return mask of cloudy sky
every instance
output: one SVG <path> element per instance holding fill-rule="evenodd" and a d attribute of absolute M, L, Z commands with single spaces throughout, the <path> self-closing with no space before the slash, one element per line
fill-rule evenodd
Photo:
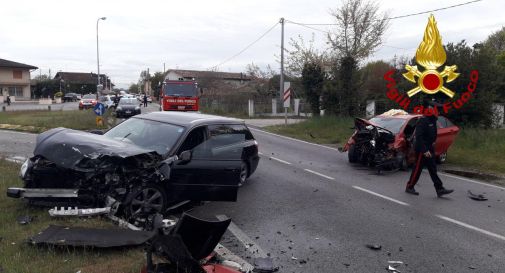
<path fill-rule="evenodd" d="M 328 11 L 339 6 L 341 0 L 252 0 L 246 1 L 234 0 L 137 1 L 123 0 L 82 0 L 62 1 L 19 0 L 2 2 L 0 21 L 0 58 L 25 63 L 39 67 L 35 74 L 48 74 L 50 69 L 53 76 L 57 71 L 80 72 L 97 72 L 96 49 L 96 19 L 105 15 L 106 20 L 99 23 L 100 51 L 100 72 L 108 74 L 119 87 L 128 87 L 130 83 L 137 81 L 141 70 L 149 68 L 151 72 L 163 70 L 163 63 L 168 70 L 173 68 L 203 70 L 217 65 L 235 55 L 277 23 L 282 16 L 291 21 L 305 23 L 333 23 Z M 465 40 L 470 44 L 484 40 L 490 34 L 505 26 L 505 0 L 484 0 L 478 2 L 434 13 L 444 43 Z M 370 59 L 390 59 L 396 55 L 406 55 L 412 57 L 422 38 L 428 14 L 393 20 L 386 34 L 386 42 Z M 246 65 L 253 62 L 262 67 L 269 64 L 276 70 L 280 65 L 275 61 L 280 54 L 280 25 L 276 25 L 269 33 L 243 53 L 220 66 L 220 71 L 243 72 Z M 378 0 L 382 11 L 389 12 L 390 16 L 409 14 L 464 3 L 471 0 L 422 0 L 412 1 Z M 286 24 L 285 29 L 286 41 L 301 34 L 308 40 L 314 32 L 317 46 L 326 47 L 324 33 L 293 24 Z M 322 30 L 329 30 L 330 26 L 316 26 Z"/>

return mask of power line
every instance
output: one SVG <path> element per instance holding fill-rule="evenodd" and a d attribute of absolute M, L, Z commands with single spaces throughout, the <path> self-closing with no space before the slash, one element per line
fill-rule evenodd
<path fill-rule="evenodd" d="M 484 0 L 472 0 L 474 1 L 470 1 L 445 7 L 435 9 L 431 10 L 414 13 L 403 15 L 396 16 L 388 18 L 390 20 L 399 19 L 414 16 L 425 14 L 438 11 L 449 9 L 474 3 L 479 2 Z M 302 23 L 290 21 L 288 21 L 294 24 L 307 26 L 332 26 L 337 25 L 339 24 L 321 23 Z"/>
<path fill-rule="evenodd" d="M 214 66 L 209 68 L 209 70 L 211 70 L 215 68 L 217 69 L 220 66 L 228 62 L 236 57 L 240 55 L 247 50 L 273 30 L 279 23 L 280 22 L 277 22 L 264 33 L 255 40 L 240 51 L 232 56 L 226 59 L 217 65 Z"/>

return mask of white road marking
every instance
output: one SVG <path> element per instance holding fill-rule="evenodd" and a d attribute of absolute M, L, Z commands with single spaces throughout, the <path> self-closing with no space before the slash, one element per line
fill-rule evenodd
<path fill-rule="evenodd" d="M 335 180 L 335 178 L 328 176 L 312 170 L 308 169 L 303 169 L 306 171 L 319 176 L 326 178 L 330 180 Z"/>
<path fill-rule="evenodd" d="M 269 157 L 269 158 L 282 163 L 289 165 L 291 165 L 291 163 L 280 159 L 278 158 L 272 157 L 273 156 Z"/>
<path fill-rule="evenodd" d="M 245 248 L 257 258 L 262 257 L 260 258 L 265 258 L 267 257 L 267 253 L 259 247 L 260 246 L 251 239 L 237 226 L 236 226 L 232 221 L 228 227 L 228 230 L 243 244 Z M 230 219 L 225 215 L 216 215 L 217 218 L 222 221 L 228 219 Z"/>
<path fill-rule="evenodd" d="M 393 202 L 401 205 L 408 206 L 409 206 L 409 204 L 392 198 L 375 192 L 362 188 L 358 186 L 353 186 L 353 188 L 363 191 L 368 193 L 382 198 Z"/>
<path fill-rule="evenodd" d="M 258 152 L 259 155 L 265 155 L 261 152 Z"/>
<path fill-rule="evenodd" d="M 505 241 L 505 236 L 500 235 L 483 229 L 459 221 L 442 215 L 434 215 L 437 217 L 444 220 L 458 225 L 464 227 L 481 233 L 498 239 Z"/>
<path fill-rule="evenodd" d="M 7 161 L 19 164 L 23 164 L 26 160 L 26 158 L 24 157 L 19 156 L 15 156 L 13 157 L 5 158 L 6 161 L 7 159 Z"/>
<path fill-rule="evenodd" d="M 441 175 L 457 179 L 459 179 L 464 181 L 473 183 L 486 186 L 503 190 L 505 190 L 505 187 L 498 186 L 491 184 L 486 183 L 466 178 L 440 172 Z"/>
<path fill-rule="evenodd" d="M 249 127 L 249 129 L 271 135 L 276 136 L 282 138 L 291 140 L 301 142 L 303 143 L 312 145 L 329 149 L 333 150 L 338 151 L 338 149 L 322 145 L 309 142 L 293 138 L 272 133 L 262 130 L 254 128 Z"/>

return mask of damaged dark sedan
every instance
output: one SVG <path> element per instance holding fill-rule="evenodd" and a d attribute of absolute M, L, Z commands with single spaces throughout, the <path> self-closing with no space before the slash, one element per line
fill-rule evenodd
<path fill-rule="evenodd" d="M 38 136 L 34 156 L 26 161 L 21 168 L 20 175 L 25 184 L 25 188 L 8 188 L 7 196 L 28 199 L 30 203 L 52 206 L 104 207 L 109 200 L 113 200 L 120 205 L 125 214 L 130 217 L 143 213 L 164 212 L 169 206 L 186 200 L 199 201 L 236 201 L 238 188 L 256 169 L 259 159 L 257 142 L 242 120 L 192 113 L 157 112 L 135 116 L 104 133 L 98 132 L 91 133 L 63 128 L 58 128 L 47 131 Z"/>

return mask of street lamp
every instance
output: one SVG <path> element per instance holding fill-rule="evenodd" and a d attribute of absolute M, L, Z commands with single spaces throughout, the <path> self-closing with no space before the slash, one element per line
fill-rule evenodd
<path fill-rule="evenodd" d="M 106 17 L 101 17 L 97 19 L 96 27 L 97 45 L 97 69 L 98 73 L 97 78 L 97 93 L 96 95 L 98 100 L 98 95 L 99 89 L 98 91 L 100 84 L 100 73 L 99 56 L 99 47 L 98 30 L 98 24 L 100 20 L 106 20 Z"/>

